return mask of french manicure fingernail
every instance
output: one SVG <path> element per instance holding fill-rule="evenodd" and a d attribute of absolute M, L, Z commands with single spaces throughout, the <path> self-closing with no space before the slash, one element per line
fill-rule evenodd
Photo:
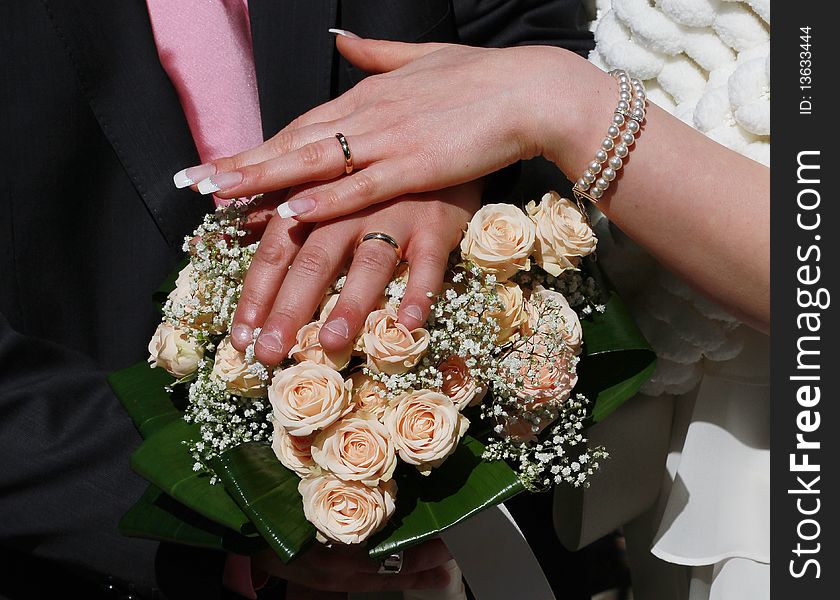
<path fill-rule="evenodd" d="M 240 173 L 235 171 L 231 172 L 217 174 L 199 181 L 198 186 L 199 192 L 205 195 L 228 189 L 240 184 L 244 176 Z"/>
<path fill-rule="evenodd" d="M 212 164 L 203 164 L 196 166 L 190 167 L 177 172 L 173 177 L 173 181 L 177 189 L 184 188 L 193 185 L 197 182 L 207 178 L 215 174 L 215 166 Z"/>
<path fill-rule="evenodd" d="M 258 338 L 257 343 L 267 350 L 275 353 L 282 354 L 283 350 L 283 345 L 282 341 L 278 335 L 274 333 L 266 333 L 260 335 Z"/>
<path fill-rule="evenodd" d="M 402 308 L 402 312 L 406 315 L 418 321 L 423 321 L 422 311 L 419 306 L 414 305 L 410 305 Z"/>
<path fill-rule="evenodd" d="M 242 345 L 247 345 L 251 343 L 253 336 L 253 330 L 249 326 L 242 324 L 236 324 L 231 331 L 231 336 L 233 340 Z"/>
<path fill-rule="evenodd" d="M 281 218 L 288 218 L 301 215 L 311 211 L 316 205 L 314 200 L 307 198 L 299 198 L 280 204 L 277 208 L 277 212 Z"/>
<path fill-rule="evenodd" d="M 349 339 L 349 329 L 347 321 L 342 316 L 326 323 L 323 327 L 328 331 L 344 339 Z"/>
<path fill-rule="evenodd" d="M 353 39 L 362 39 L 358 35 L 346 30 L 334 28 L 330 28 L 328 31 L 333 34 L 342 36 L 347 37 Z"/>

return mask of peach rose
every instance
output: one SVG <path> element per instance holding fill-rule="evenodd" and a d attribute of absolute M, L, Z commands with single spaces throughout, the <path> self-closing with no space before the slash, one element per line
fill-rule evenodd
<path fill-rule="evenodd" d="M 483 207 L 472 217 L 461 243 L 461 252 L 464 259 L 471 261 L 486 272 L 495 274 L 499 280 L 507 279 L 520 270 L 530 270 L 530 256 L 534 248 L 535 240 L 535 223 L 517 207 L 507 204 L 491 204 Z"/>
<path fill-rule="evenodd" d="M 520 331 L 523 325 L 527 323 L 528 317 L 525 308 L 525 302 L 522 289 L 516 283 L 508 281 L 495 286 L 502 305 L 501 310 L 486 314 L 496 320 L 500 328 L 496 341 L 500 346 L 513 340 Z"/>
<path fill-rule="evenodd" d="M 540 433 L 557 419 L 558 414 L 555 410 L 550 416 L 542 416 L 532 420 L 522 415 L 513 416 L 508 418 L 503 425 L 505 433 L 510 437 L 519 442 L 537 442 Z"/>
<path fill-rule="evenodd" d="M 175 286 L 168 296 L 173 315 L 183 326 L 204 330 L 216 334 L 224 333 L 227 325 L 214 322 L 214 311 L 205 298 L 206 292 L 205 285 L 199 278 L 200 274 L 195 270 L 192 263 L 188 263 L 179 273 L 176 279 Z"/>
<path fill-rule="evenodd" d="M 345 481 L 358 481 L 370 487 L 391 479 L 397 462 L 394 445 L 384 425 L 369 415 L 366 417 L 350 416 L 343 419 L 317 434 L 311 449 L 312 458 L 319 466 Z"/>
<path fill-rule="evenodd" d="M 591 254 L 596 248 L 597 240 L 585 216 L 573 201 L 560 197 L 555 191 L 544 195 L 539 206 L 532 201 L 527 205 L 526 210 L 536 224 L 536 260 L 543 269 L 554 276 L 558 276 L 566 270 L 575 269 L 579 263 L 581 257 Z"/>
<path fill-rule="evenodd" d="M 352 403 L 354 411 L 368 413 L 380 421 L 388 404 L 387 399 L 379 393 L 386 389 L 383 384 L 366 375 L 361 371 L 357 371 L 350 376 L 352 383 Z"/>
<path fill-rule="evenodd" d="M 465 408 L 480 403 L 486 394 L 487 388 L 478 384 L 471 374 L 463 358 L 457 355 L 453 355 L 437 367 L 443 377 L 443 382 L 441 392 L 451 400 L 459 411 Z"/>
<path fill-rule="evenodd" d="M 327 353 L 320 344 L 319 335 L 323 322 L 319 321 L 314 321 L 304 325 L 296 334 L 296 344 L 289 350 L 289 355 L 298 362 L 307 360 L 322 364 L 339 371 L 347 367 L 352 355 L 352 347 L 340 353 Z"/>
<path fill-rule="evenodd" d="M 316 434 L 301 437 L 289 435 L 285 428 L 275 422 L 274 424 L 271 447 L 280 462 L 286 467 L 302 477 L 309 476 L 316 465 L 311 454 L 311 446 Z"/>
<path fill-rule="evenodd" d="M 325 322 L 334 308 L 337 303 L 339 298 L 339 294 L 335 293 L 336 294 L 330 294 L 325 296 L 321 304 L 319 316 L 318 321 Z"/>
<path fill-rule="evenodd" d="M 410 331 L 403 325 L 397 322 L 397 309 L 390 304 L 384 308 L 373 312 L 367 318 L 362 334 L 362 346 L 368 358 L 368 365 L 383 373 L 390 374 L 405 373 L 414 367 L 421 359 L 427 351 L 430 339 L 430 334 L 426 329 L 420 328 Z"/>
<path fill-rule="evenodd" d="M 318 529 L 320 541 L 330 540 L 344 544 L 357 544 L 365 541 L 374 533 L 383 527 L 395 510 L 396 485 L 393 480 L 375 487 L 370 487 L 358 482 L 343 481 L 330 473 L 301 479 L 298 489 L 303 499 L 304 516 Z"/>
<path fill-rule="evenodd" d="M 176 327 L 165 321 L 159 324 L 148 346 L 149 356 L 148 361 L 151 367 L 161 367 L 173 376 L 179 379 L 189 376 L 197 370 L 204 353 L 203 348 L 193 340 L 188 329 Z"/>
<path fill-rule="evenodd" d="M 338 372 L 326 366 L 310 361 L 305 361 L 286 369 L 276 370 L 268 390 L 268 397 L 272 405 L 275 420 L 293 436 L 307 436 L 318 430 L 324 429 L 352 410 L 350 402 L 352 383 L 344 381 Z"/>
<path fill-rule="evenodd" d="M 578 315 L 570 306 L 567 299 L 559 292 L 541 287 L 536 285 L 527 303 L 526 310 L 528 317 L 527 327 L 531 332 L 540 329 L 544 332 L 559 331 L 568 347 L 576 356 L 580 353 L 583 341 L 582 327 Z"/>
<path fill-rule="evenodd" d="M 217 349 L 212 373 L 215 378 L 223 382 L 230 393 L 245 397 L 261 397 L 266 395 L 266 382 L 262 381 L 257 375 L 249 370 L 249 366 L 245 360 L 244 354 L 235 349 L 230 342 L 230 338 L 226 337 L 219 344 Z"/>
<path fill-rule="evenodd" d="M 548 402 L 562 403 L 567 399 L 577 382 L 577 375 L 572 353 L 566 350 L 552 357 L 547 357 L 548 352 L 540 334 L 536 333 L 529 340 L 513 350 L 502 361 L 508 372 L 510 385 L 516 390 L 516 395 L 533 407 Z"/>
<path fill-rule="evenodd" d="M 428 474 L 432 468 L 440 465 L 455 449 L 459 441 L 469 426 L 469 422 L 458 410 L 454 403 L 446 396 L 441 393 L 428 390 L 414 390 L 404 395 L 386 409 L 383 421 L 396 447 L 401 459 L 407 463 L 417 466 L 421 473 Z"/>

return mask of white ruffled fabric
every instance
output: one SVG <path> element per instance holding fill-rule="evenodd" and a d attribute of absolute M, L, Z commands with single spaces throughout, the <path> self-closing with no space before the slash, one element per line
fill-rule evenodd
<path fill-rule="evenodd" d="M 651 551 L 658 559 L 688 568 L 683 596 L 675 597 L 671 587 L 662 600 L 766 600 L 769 596 L 769 338 L 748 328 L 659 266 L 644 252 L 602 218 L 595 220 L 599 238 L 599 258 L 659 357 L 655 374 L 641 391 L 648 395 L 673 394 L 676 404 L 672 438 Z M 589 59 L 606 70 L 620 68 L 645 81 L 650 100 L 727 147 L 768 166 L 770 150 L 769 43 L 769 0 L 599 0 L 590 3 L 596 46 Z"/>

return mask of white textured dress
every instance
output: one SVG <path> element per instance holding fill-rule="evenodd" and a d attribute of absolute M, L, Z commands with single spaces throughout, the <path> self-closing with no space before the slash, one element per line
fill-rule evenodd
<path fill-rule="evenodd" d="M 642 391 L 649 395 L 671 395 L 674 399 L 674 421 L 664 480 L 658 504 L 646 517 L 626 529 L 636 600 L 765 600 L 769 598 L 769 444 L 770 432 L 769 373 L 769 338 L 750 330 L 653 262 L 644 252 L 602 219 L 597 223 L 600 261 L 624 297 L 659 358 L 657 372 Z M 589 59 L 606 70 L 620 68 L 645 81 L 649 99 L 722 144 L 765 165 L 769 164 L 770 105 L 769 88 L 769 0 L 599 0 L 590 3 L 596 47 Z M 634 537 L 643 539 L 648 556 L 634 556 Z"/>

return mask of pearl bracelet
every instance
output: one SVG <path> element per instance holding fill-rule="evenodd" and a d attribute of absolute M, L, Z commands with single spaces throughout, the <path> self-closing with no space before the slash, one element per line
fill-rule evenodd
<path fill-rule="evenodd" d="M 635 141 L 635 136 L 640 130 L 640 124 L 645 118 L 646 95 L 644 86 L 640 80 L 630 77 L 624 70 L 615 70 L 609 73 L 619 81 L 619 100 L 606 136 L 602 142 L 600 147 L 579 180 L 574 185 L 572 190 L 580 208 L 584 213 L 583 200 L 585 199 L 597 204 L 616 176 Z"/>

